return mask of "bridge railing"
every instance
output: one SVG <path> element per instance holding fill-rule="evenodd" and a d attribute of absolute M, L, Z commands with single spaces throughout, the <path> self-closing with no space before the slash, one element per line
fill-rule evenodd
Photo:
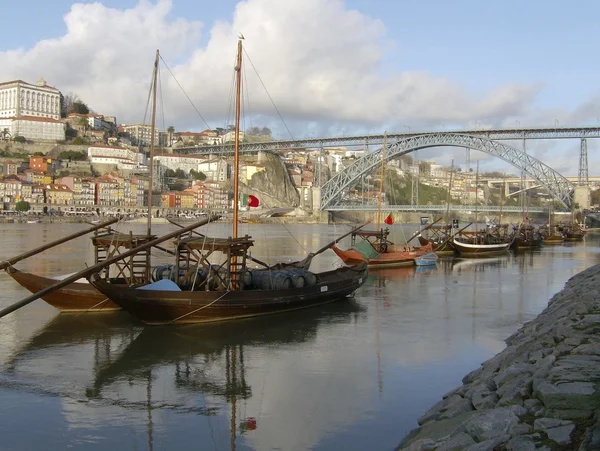
<path fill-rule="evenodd" d="M 449 210 L 453 212 L 472 213 L 476 211 L 480 212 L 507 213 L 519 213 L 523 211 L 522 207 L 518 206 L 485 206 L 465 205 L 450 205 Z M 382 211 L 388 212 L 392 211 L 415 212 L 424 212 L 428 211 L 445 212 L 448 207 L 443 205 L 388 205 L 382 206 Z M 377 211 L 378 207 L 376 203 L 372 204 L 349 204 L 333 205 L 326 208 L 327 211 Z M 542 207 L 528 207 L 525 212 L 534 213 L 547 213 L 549 209 Z"/>

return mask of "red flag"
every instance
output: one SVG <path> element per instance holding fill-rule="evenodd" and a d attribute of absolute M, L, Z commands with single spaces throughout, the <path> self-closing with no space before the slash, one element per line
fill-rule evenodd
<path fill-rule="evenodd" d="M 257 197 L 253 195 L 249 195 L 248 198 L 248 206 L 251 207 L 258 207 L 260 203 L 259 204 L 259 200 Z"/>
<path fill-rule="evenodd" d="M 389 225 L 393 224 L 393 219 L 390 213 L 386 218 L 384 222 Z"/>

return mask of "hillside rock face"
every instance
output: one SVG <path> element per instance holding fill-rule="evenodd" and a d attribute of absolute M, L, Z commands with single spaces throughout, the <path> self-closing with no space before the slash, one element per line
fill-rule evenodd
<path fill-rule="evenodd" d="M 283 162 L 278 156 L 267 153 L 263 162 L 265 170 L 254 174 L 247 184 L 249 188 L 259 193 L 263 193 L 280 202 L 282 206 L 297 207 L 299 204 L 299 194 Z M 274 208 L 277 205 L 269 205 Z"/>

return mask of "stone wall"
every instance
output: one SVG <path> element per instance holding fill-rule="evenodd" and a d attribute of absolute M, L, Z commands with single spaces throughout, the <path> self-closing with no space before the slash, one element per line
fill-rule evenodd
<path fill-rule="evenodd" d="M 506 349 L 463 378 L 463 385 L 449 392 L 418 420 L 420 427 L 409 434 L 397 449 L 405 451 L 431 450 L 446 451 L 459 450 L 470 451 L 537 450 L 577 450 L 584 451 L 600 449 L 600 265 L 596 265 L 569 279 L 564 289 L 551 299 L 547 308 L 534 320 L 528 323 L 506 340 Z"/>

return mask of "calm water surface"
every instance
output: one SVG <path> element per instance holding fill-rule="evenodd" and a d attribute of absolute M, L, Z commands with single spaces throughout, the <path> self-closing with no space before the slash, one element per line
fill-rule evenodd
<path fill-rule="evenodd" d="M 504 339 L 543 310 L 551 296 L 562 288 L 569 277 L 600 261 L 600 236 L 589 235 L 583 243 L 567 244 L 504 257 L 476 260 L 442 259 L 434 269 L 405 268 L 373 271 L 354 299 L 296 313 L 212 325 L 147 328 L 125 314 L 60 315 L 41 300 L 0 319 L 0 430 L 2 450 L 110 449 L 115 450 L 306 450 L 391 450 L 417 424 L 416 419 L 480 363 L 504 349 Z M 349 229 L 324 225 L 242 226 L 240 234 L 250 233 L 257 241 L 253 256 L 272 263 L 299 258 Z M 90 238 L 82 238 L 14 265 L 18 268 L 46 275 L 70 274 L 93 262 Z M 2 260 L 85 227 L 74 224 L 0 224 Z M 29 295 L 3 272 L 0 276 L 0 308 Z M 326 269 L 338 264 L 335 255 L 329 250 L 314 261 L 313 269 Z M 227 236 L 226 224 L 209 227 L 208 234 Z M 403 231 L 395 224 L 393 236 L 400 242 Z M 154 230 L 160 234 L 173 229 L 163 224 Z M 410 236 L 416 226 L 409 226 L 403 233 Z M 145 225 L 134 225 L 134 230 L 143 233 Z M 158 253 L 155 260 L 168 260 Z"/>

